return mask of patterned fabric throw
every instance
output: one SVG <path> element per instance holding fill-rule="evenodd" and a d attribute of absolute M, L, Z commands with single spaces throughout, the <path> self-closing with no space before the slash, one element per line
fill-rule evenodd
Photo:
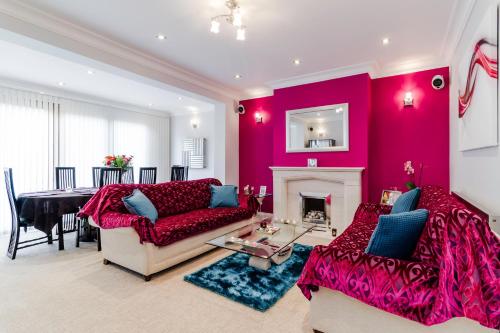
<path fill-rule="evenodd" d="M 105 186 L 98 191 L 78 214 L 83 217 L 91 217 L 102 229 L 108 229 L 126 227 L 133 227 L 138 232 L 141 242 L 149 242 L 159 246 L 164 246 L 186 238 L 249 218 L 253 215 L 254 211 L 244 207 L 208 209 L 211 195 L 210 185 L 222 185 L 217 179 L 202 179 L 191 181 L 177 181 L 152 185 L 140 184 L 117 184 Z M 138 189 L 146 195 L 157 209 L 159 217 L 154 225 L 148 218 L 129 213 L 122 202 L 122 198 L 131 194 L 134 189 Z"/>
<path fill-rule="evenodd" d="M 429 217 L 411 261 L 369 255 L 363 252 L 376 226 L 379 214 L 388 214 L 387 207 L 374 204 L 361 204 L 356 212 L 353 223 L 337 238 L 329 246 L 316 246 L 313 250 L 297 284 L 308 299 L 319 286 L 336 290 L 370 305 L 400 316 L 428 325 L 438 324 L 455 317 L 466 317 L 491 328 L 500 328 L 500 240 L 491 230 L 486 219 L 482 218 L 439 187 L 426 186 L 422 190 L 422 196 L 418 207 L 429 210 Z"/>
<path fill-rule="evenodd" d="M 384 215 L 379 215 L 379 221 L 371 237 L 367 247 L 365 253 L 373 255 L 406 260 L 410 258 L 416 246 L 418 240 L 421 234 L 428 216 L 428 211 L 424 209 L 414 210 L 414 211 L 396 214 Z"/>
<path fill-rule="evenodd" d="M 392 209 L 391 214 L 396 214 L 415 210 L 418 204 L 421 194 L 421 188 L 416 188 L 409 191 L 400 196 L 396 201 Z"/>

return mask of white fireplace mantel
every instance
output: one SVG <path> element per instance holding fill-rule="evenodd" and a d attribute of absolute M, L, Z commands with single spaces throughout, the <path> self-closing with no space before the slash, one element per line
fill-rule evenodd
<path fill-rule="evenodd" d="M 338 233 L 342 233 L 352 221 L 354 214 L 362 199 L 362 174 L 365 169 L 364 167 L 289 167 L 273 166 L 269 168 L 273 171 L 273 193 L 274 215 L 279 218 L 287 218 L 300 220 L 299 211 L 299 192 L 319 192 L 332 194 L 332 219 L 333 227 L 337 228 Z"/>

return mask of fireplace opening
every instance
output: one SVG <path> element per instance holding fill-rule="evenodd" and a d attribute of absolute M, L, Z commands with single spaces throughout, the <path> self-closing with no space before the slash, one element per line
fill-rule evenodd
<path fill-rule="evenodd" d="M 329 223 L 330 220 L 328 215 L 327 208 L 326 197 L 329 196 L 325 194 L 307 193 L 300 193 L 302 201 L 301 208 L 302 206 L 302 222 L 326 227 Z"/>

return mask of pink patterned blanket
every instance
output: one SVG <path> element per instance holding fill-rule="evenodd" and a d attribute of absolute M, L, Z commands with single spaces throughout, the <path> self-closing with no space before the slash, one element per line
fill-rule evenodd
<path fill-rule="evenodd" d="M 308 299 L 314 296 L 313 292 L 320 286 L 339 291 L 363 302 L 394 314 L 428 325 L 438 324 L 454 317 L 467 317 L 491 328 L 500 328 L 500 240 L 490 229 L 486 220 L 470 210 L 463 204 L 439 187 L 423 187 L 419 208 L 427 208 L 430 212 L 430 216 L 413 256 L 413 260 L 409 261 L 366 255 L 364 251 L 376 225 L 380 214 L 390 213 L 390 208 L 374 204 L 363 204 L 358 208 L 353 222 L 343 234 L 327 246 L 315 246 L 298 282 L 299 287 Z"/>
<path fill-rule="evenodd" d="M 211 196 L 210 185 L 221 185 L 217 179 L 200 179 L 202 180 L 163 183 L 153 185 L 123 184 L 109 185 L 101 188 L 83 208 L 78 215 L 85 217 L 91 216 L 95 222 L 103 229 L 108 229 L 126 227 L 133 227 L 138 232 L 141 242 L 149 242 L 159 246 L 165 246 L 186 238 L 236 222 L 250 218 L 255 210 L 244 207 L 228 208 L 208 208 Z M 154 225 L 145 217 L 134 215 L 129 213 L 122 202 L 122 198 L 130 194 L 136 188 L 140 189 L 152 202 L 158 211 L 159 218 Z"/>

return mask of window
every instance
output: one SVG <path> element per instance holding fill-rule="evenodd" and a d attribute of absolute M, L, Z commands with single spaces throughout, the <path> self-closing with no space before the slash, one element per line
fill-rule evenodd
<path fill-rule="evenodd" d="M 169 151 L 168 118 L 88 103 L 16 91 L 10 89 L 0 88 L 0 167 L 13 167 L 15 194 L 26 192 L 54 188 L 54 166 L 75 166 L 77 186 L 92 186 L 92 178 L 91 167 L 101 166 L 104 157 L 109 154 L 125 154 L 134 156 L 133 163 L 138 181 L 138 167 L 158 167 L 158 182 L 165 181 L 167 177 Z M 11 217 L 4 185 L 0 192 L 0 234 L 10 231 Z"/>

